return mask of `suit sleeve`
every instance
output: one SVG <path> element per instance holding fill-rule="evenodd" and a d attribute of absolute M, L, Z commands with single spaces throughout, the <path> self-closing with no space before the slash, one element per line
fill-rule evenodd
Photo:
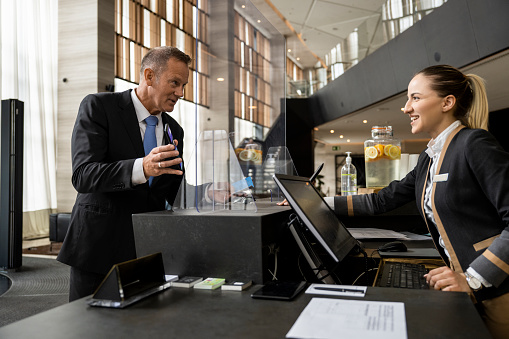
<path fill-rule="evenodd" d="M 416 173 L 414 169 L 400 181 L 396 180 L 392 182 L 386 187 L 377 193 L 348 196 L 338 196 L 334 197 L 334 211 L 339 216 L 368 216 L 375 215 L 387 212 L 404 205 L 409 202 L 415 200 L 415 183 Z"/>
<path fill-rule="evenodd" d="M 481 255 L 471 263 L 471 267 L 486 280 L 497 287 L 506 279 L 509 274 L 509 163 L 509 154 L 502 149 L 490 134 L 482 130 L 476 130 L 468 141 L 464 151 L 469 165 L 485 195 L 496 209 L 505 227 L 501 233 Z M 483 213 L 481 210 L 476 213 Z"/>
<path fill-rule="evenodd" d="M 131 188 L 131 175 L 135 157 L 129 160 L 128 154 L 118 154 L 117 150 L 111 148 L 119 147 L 118 143 L 111 134 L 112 127 L 102 103 L 96 95 L 87 95 L 80 105 L 72 136 L 71 146 L 72 156 L 72 184 L 79 193 L 112 192 Z"/>

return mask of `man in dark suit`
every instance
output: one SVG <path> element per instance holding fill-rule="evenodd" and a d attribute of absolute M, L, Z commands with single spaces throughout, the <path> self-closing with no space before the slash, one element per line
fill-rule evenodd
<path fill-rule="evenodd" d="M 136 258 L 132 221 L 132 214 L 161 210 L 165 210 L 165 203 L 173 204 L 183 176 L 182 158 L 184 131 L 177 122 L 165 112 L 172 112 L 176 103 L 183 95 L 184 87 L 188 82 L 190 57 L 174 47 L 157 47 L 148 52 L 141 62 L 140 83 L 136 89 L 118 93 L 101 93 L 88 95 L 81 103 L 72 135 L 72 183 L 78 193 L 71 217 L 70 226 L 57 260 L 71 266 L 70 287 L 70 301 L 92 294 L 114 264 Z M 147 124 L 144 119 L 150 116 L 158 117 L 155 132 L 158 146 L 145 155 L 143 139 Z M 178 149 L 172 144 L 163 144 L 163 127 L 165 123 L 169 125 Z"/>

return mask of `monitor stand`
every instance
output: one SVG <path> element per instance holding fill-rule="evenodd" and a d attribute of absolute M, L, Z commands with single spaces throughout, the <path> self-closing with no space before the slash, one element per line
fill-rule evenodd
<path fill-rule="evenodd" d="M 306 237 L 303 233 L 301 229 L 302 223 L 298 216 L 294 216 L 289 222 L 288 224 L 291 232 L 297 244 L 305 258 L 308 263 L 313 271 L 318 268 L 323 267 L 323 263 L 313 249 L 311 245 Z M 325 268 L 319 270 L 316 276 L 319 280 L 327 284 L 337 284 L 327 270 Z M 299 225 L 295 225 L 296 222 Z"/>

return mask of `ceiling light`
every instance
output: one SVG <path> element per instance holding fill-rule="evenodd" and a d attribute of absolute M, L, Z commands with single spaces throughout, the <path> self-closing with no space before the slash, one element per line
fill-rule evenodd
<path fill-rule="evenodd" d="M 261 23 L 261 20 L 257 20 L 258 23 Z"/>
<path fill-rule="evenodd" d="M 406 109 L 403 107 L 402 106 L 401 111 L 404 111 Z"/>
<path fill-rule="evenodd" d="M 339 138 L 344 138 L 344 135 L 340 135 Z"/>
<path fill-rule="evenodd" d="M 330 131 L 331 135 L 332 134 L 335 132 L 332 128 Z"/>
<path fill-rule="evenodd" d="M 366 124 L 367 122 L 367 120 L 363 120 L 363 123 Z"/>
<path fill-rule="evenodd" d="M 292 50 L 290 49 L 286 50 L 290 53 Z"/>
<path fill-rule="evenodd" d="M 240 7 L 244 8 L 247 6 L 243 5 Z"/>
<path fill-rule="evenodd" d="M 320 130 L 316 127 L 313 129 L 316 131 Z"/>
<path fill-rule="evenodd" d="M 298 62 L 300 59 L 299 57 L 296 58 Z"/>
<path fill-rule="evenodd" d="M 350 142 L 350 139 L 347 139 L 347 142 Z"/>
<path fill-rule="evenodd" d="M 217 80 L 219 82 L 223 82 L 225 79 L 221 77 L 218 77 Z"/>

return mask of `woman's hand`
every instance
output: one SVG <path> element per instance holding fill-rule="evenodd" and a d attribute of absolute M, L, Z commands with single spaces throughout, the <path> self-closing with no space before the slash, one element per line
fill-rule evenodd
<path fill-rule="evenodd" d="M 285 198 L 282 202 L 278 202 L 277 205 L 280 206 L 288 206 L 289 204 L 287 200 Z"/>
<path fill-rule="evenodd" d="M 425 278 L 430 287 L 436 290 L 450 291 L 469 292 L 473 292 L 469 286 L 463 273 L 458 273 L 452 270 L 448 267 L 444 266 L 431 270 L 428 274 L 424 275 Z"/>

